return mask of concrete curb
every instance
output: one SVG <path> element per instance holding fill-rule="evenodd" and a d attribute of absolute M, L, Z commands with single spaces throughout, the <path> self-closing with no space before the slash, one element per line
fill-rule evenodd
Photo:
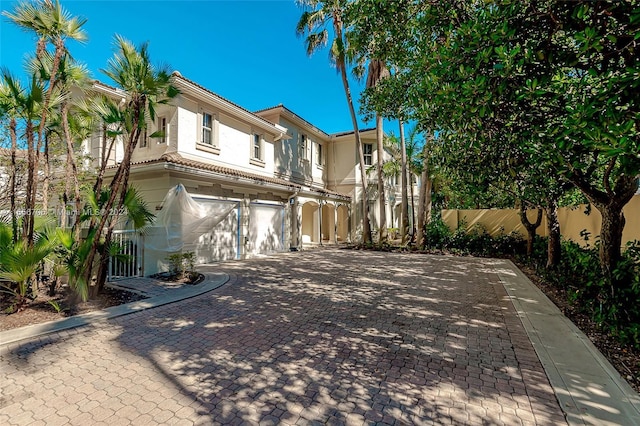
<path fill-rule="evenodd" d="M 228 274 L 205 274 L 205 280 L 198 285 L 188 286 L 169 291 L 163 295 L 87 313 L 62 319 L 0 332 L 0 344 L 4 345 L 69 329 L 85 326 L 95 322 L 102 321 L 154 308 L 194 297 L 216 289 L 227 283 L 230 278 Z"/>
<path fill-rule="evenodd" d="M 640 425 L 640 396 L 620 375 L 617 371 L 592 343 L 585 334 L 574 325 L 510 260 L 499 260 L 496 270 L 518 314 L 544 368 L 567 420 L 570 425 Z"/>

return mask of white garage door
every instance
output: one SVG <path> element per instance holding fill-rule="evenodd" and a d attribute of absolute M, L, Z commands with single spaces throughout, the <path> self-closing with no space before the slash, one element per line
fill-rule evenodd
<path fill-rule="evenodd" d="M 232 201 L 214 200 L 194 197 L 194 200 L 203 205 L 208 206 L 222 206 L 226 207 L 237 206 L 221 222 L 210 231 L 200 236 L 192 250 L 196 253 L 197 263 L 201 264 L 216 261 L 234 259 L 238 258 L 238 207 L 238 203 Z"/>
<path fill-rule="evenodd" d="M 249 210 L 249 223 L 247 239 L 247 254 L 254 255 L 284 251 L 284 207 L 279 205 L 260 203 L 251 203 Z"/>

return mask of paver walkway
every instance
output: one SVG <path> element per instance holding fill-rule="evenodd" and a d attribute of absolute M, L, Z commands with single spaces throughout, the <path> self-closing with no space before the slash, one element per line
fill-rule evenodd
<path fill-rule="evenodd" d="M 329 250 L 323 250 L 208 266 L 207 271 L 228 273 L 233 277 L 228 284 L 212 292 L 188 300 L 4 347 L 0 353 L 2 376 L 0 400 L 0 424 L 36 425 L 143 424 L 336 424 L 565 424 L 564 418 L 544 372 L 497 275 L 486 260 L 479 259 Z"/>

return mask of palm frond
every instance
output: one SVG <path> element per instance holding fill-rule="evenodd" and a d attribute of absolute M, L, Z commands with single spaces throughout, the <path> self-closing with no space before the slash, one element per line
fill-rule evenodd
<path fill-rule="evenodd" d="M 125 196 L 124 205 L 127 211 L 128 220 L 132 222 L 135 229 L 140 229 L 152 222 L 155 216 L 149 209 L 147 204 L 142 196 L 135 187 L 129 187 Z"/>

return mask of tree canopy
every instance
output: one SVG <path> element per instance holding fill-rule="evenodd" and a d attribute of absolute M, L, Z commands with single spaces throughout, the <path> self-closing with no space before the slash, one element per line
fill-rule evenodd
<path fill-rule="evenodd" d="M 624 223 L 622 208 L 635 193 L 640 172 L 640 143 L 638 119 L 640 112 L 638 92 L 640 63 L 636 45 L 640 32 L 640 8 L 637 2 L 576 1 L 570 2 L 504 0 L 480 3 L 399 1 L 390 6 L 371 0 L 356 1 L 375 21 L 367 26 L 386 29 L 376 32 L 360 31 L 360 37 L 369 37 L 372 56 L 383 55 L 399 68 L 395 78 L 385 81 L 366 94 L 365 107 L 371 111 L 386 111 L 388 116 L 405 114 L 422 124 L 439 130 L 450 149 L 470 160 L 460 163 L 460 170 L 477 163 L 494 184 L 499 173 L 489 173 L 500 164 L 531 182 L 525 189 L 552 189 L 550 183 L 566 181 L 576 186 L 602 214 L 601 263 L 604 269 L 612 269 L 620 255 L 620 239 Z M 404 10 L 398 17 L 392 10 Z"/>

